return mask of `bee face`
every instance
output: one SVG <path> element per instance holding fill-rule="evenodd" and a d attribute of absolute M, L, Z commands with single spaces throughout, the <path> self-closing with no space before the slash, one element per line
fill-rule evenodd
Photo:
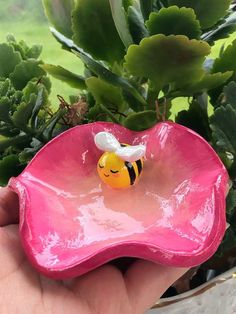
<path fill-rule="evenodd" d="M 125 162 L 119 157 L 115 153 L 105 152 L 100 158 L 98 162 L 97 167 L 98 173 L 102 181 L 113 188 L 126 188 L 134 184 L 141 172 L 143 163 L 142 160 L 137 160 L 139 161 L 133 163 Z"/>

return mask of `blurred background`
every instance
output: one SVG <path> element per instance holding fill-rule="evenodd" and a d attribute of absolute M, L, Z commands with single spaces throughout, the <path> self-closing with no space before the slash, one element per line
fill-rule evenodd
<path fill-rule="evenodd" d="M 83 68 L 79 58 L 68 52 L 62 50 L 59 45 L 50 32 L 48 22 L 45 17 L 41 0 L 0 0 L 0 43 L 5 42 L 7 34 L 13 34 L 17 41 L 22 40 L 26 41 L 27 44 L 43 44 L 43 52 L 40 58 L 46 63 L 60 65 L 78 74 L 83 73 Z M 52 79 L 52 92 L 51 99 L 55 107 L 59 102 L 56 96 L 58 94 L 62 95 L 67 100 L 69 95 L 77 94 L 76 89 L 72 89 L 67 85 L 57 80 Z"/>

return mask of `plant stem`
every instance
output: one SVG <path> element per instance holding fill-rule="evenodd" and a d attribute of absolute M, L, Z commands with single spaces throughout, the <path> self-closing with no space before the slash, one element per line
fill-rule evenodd
<path fill-rule="evenodd" d="M 149 86 L 147 94 L 147 109 L 151 110 L 155 110 L 155 104 L 158 98 L 158 97 L 160 90 L 159 90 L 155 88 L 153 83 L 151 82 L 149 82 Z"/>
<path fill-rule="evenodd" d="M 118 120 L 112 112 L 104 106 L 105 105 L 100 104 L 101 109 L 111 118 L 114 123 L 120 124 L 119 120 Z"/>

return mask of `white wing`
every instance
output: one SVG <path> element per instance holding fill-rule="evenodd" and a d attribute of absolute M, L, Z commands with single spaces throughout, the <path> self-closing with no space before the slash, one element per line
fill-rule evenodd
<path fill-rule="evenodd" d="M 99 132 L 101 133 L 97 133 L 94 138 L 95 144 L 99 149 L 108 152 L 114 152 L 118 149 L 120 148 L 120 144 L 116 138 L 111 134 L 107 132 Z"/>
<path fill-rule="evenodd" d="M 143 145 L 139 145 L 135 146 L 131 146 L 121 147 L 116 151 L 117 156 L 119 156 L 122 160 L 130 162 L 132 162 L 136 161 L 145 156 L 146 151 L 146 147 Z"/>

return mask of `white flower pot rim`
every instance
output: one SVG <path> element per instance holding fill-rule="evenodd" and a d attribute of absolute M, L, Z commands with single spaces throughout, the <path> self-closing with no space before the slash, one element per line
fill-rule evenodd
<path fill-rule="evenodd" d="M 169 305 L 192 298 L 201 294 L 202 294 L 210 289 L 214 288 L 216 286 L 224 283 L 229 280 L 234 279 L 236 280 L 236 267 L 233 267 L 233 268 L 225 272 L 206 283 L 198 287 L 187 292 L 186 292 L 174 297 L 160 299 L 153 307 L 152 309 L 155 309 L 168 306 Z"/>

